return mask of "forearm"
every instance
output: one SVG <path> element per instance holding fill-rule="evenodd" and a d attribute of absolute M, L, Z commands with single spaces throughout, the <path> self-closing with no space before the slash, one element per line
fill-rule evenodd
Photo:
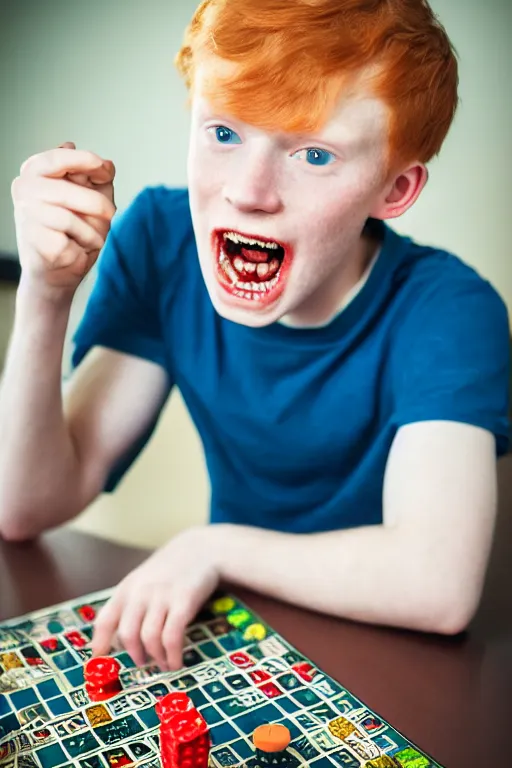
<path fill-rule="evenodd" d="M 0 534 L 10 538 L 23 538 L 36 535 L 44 529 L 63 521 L 69 514 L 77 497 L 78 479 L 78 460 L 64 419 L 61 387 L 63 347 L 72 298 L 52 302 L 33 291 L 22 278 L 17 297 L 14 327 L 0 388 Z"/>
<path fill-rule="evenodd" d="M 428 552 L 412 549 L 406 545 L 397 528 L 376 526 L 308 535 L 283 534 L 255 528 L 225 525 L 220 527 L 217 536 L 222 557 L 221 572 L 224 580 L 300 606 L 348 619 L 427 631 L 458 632 L 458 617 L 451 615 L 451 600 L 450 577 Z"/>

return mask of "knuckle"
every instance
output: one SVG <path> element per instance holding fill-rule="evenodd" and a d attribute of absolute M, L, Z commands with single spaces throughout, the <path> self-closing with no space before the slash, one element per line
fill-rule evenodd
<path fill-rule="evenodd" d="M 20 175 L 22 175 L 27 172 L 27 171 L 34 163 L 39 156 L 39 154 L 34 154 L 30 156 L 22 163 L 22 164 L 20 168 Z"/>
<path fill-rule="evenodd" d="M 121 626 L 118 631 L 118 635 L 121 641 L 125 647 L 132 646 L 138 644 L 139 638 L 138 632 L 132 627 L 125 627 Z"/>
<path fill-rule="evenodd" d="M 108 610 L 104 610 L 99 612 L 95 620 L 95 628 L 103 630 L 109 627 L 111 623 L 112 619 L 111 614 Z"/>
<path fill-rule="evenodd" d="M 159 636 L 159 632 L 152 627 L 143 627 L 141 631 L 141 638 L 144 644 L 153 646 L 158 643 L 160 638 Z"/>
<path fill-rule="evenodd" d="M 115 206 L 111 202 L 105 195 L 101 195 L 101 206 L 100 211 L 101 215 L 109 221 L 111 221 L 115 213 Z"/>
<path fill-rule="evenodd" d="M 64 233 L 58 232 L 52 232 L 53 236 L 45 243 L 41 246 L 41 253 L 48 263 L 53 263 L 58 259 L 66 248 L 68 244 L 68 238 Z"/>
<path fill-rule="evenodd" d="M 101 158 L 96 154 L 88 150 L 83 150 L 81 153 L 83 158 L 84 164 L 92 168 L 99 166 L 102 162 Z"/>

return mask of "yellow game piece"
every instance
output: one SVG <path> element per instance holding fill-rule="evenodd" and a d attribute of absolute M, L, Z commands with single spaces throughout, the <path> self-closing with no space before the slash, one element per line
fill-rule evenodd
<path fill-rule="evenodd" d="M 265 626 L 259 623 L 255 623 L 248 626 L 245 630 L 243 636 L 243 640 L 257 640 L 259 641 L 265 639 L 267 632 Z"/>
<path fill-rule="evenodd" d="M 232 610 L 236 606 L 235 600 L 229 597 L 222 597 L 215 600 L 212 604 L 212 611 L 216 614 L 225 614 Z"/>
<path fill-rule="evenodd" d="M 331 734 L 337 738 L 343 740 L 356 731 L 357 735 L 361 735 L 354 724 L 345 717 L 338 717 L 328 723 L 328 728 Z"/>
<path fill-rule="evenodd" d="M 290 730 L 281 724 L 265 724 L 256 728 L 253 734 L 253 742 L 256 748 L 267 753 L 274 753 L 283 751 L 287 748 L 291 740 Z"/>

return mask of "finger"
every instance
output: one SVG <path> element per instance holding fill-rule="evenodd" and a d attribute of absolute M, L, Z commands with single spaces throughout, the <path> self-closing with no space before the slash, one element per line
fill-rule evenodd
<path fill-rule="evenodd" d="M 105 243 L 104 239 L 89 223 L 69 209 L 63 208 L 45 203 L 40 203 L 27 211 L 27 216 L 31 215 L 33 220 L 53 230 L 65 233 L 86 250 L 101 249 Z"/>
<path fill-rule="evenodd" d="M 79 173 L 68 173 L 64 178 L 74 183 L 78 184 L 82 186 L 87 186 L 89 183 L 89 178 L 87 174 Z"/>
<path fill-rule="evenodd" d="M 71 266 L 78 261 L 82 264 L 84 264 L 85 255 L 81 247 L 64 233 L 49 229 L 45 227 L 37 222 L 33 222 L 24 236 L 25 241 L 34 248 L 44 261 L 47 269 L 54 270 Z"/>
<path fill-rule="evenodd" d="M 92 642 L 92 650 L 94 656 L 102 656 L 108 654 L 113 644 L 113 639 L 119 624 L 124 602 L 122 593 L 119 591 L 107 602 L 99 612 L 95 621 Z"/>
<path fill-rule="evenodd" d="M 81 185 L 85 185 L 89 184 L 89 177 L 87 174 L 79 173 L 69 173 L 64 177 L 73 182 Z M 66 142 L 63 144 L 59 145 L 59 148 L 76 149 L 76 145 L 72 142 Z M 104 163 L 110 163 L 113 167 L 112 161 L 104 161 Z"/>
<path fill-rule="evenodd" d="M 161 600 L 156 599 L 151 602 L 142 624 L 141 633 L 141 639 L 148 656 L 155 660 L 158 666 L 164 670 L 167 665 L 165 648 L 164 650 L 162 639 L 163 628 L 166 621 L 169 610 L 169 606 Z"/>
<path fill-rule="evenodd" d="M 105 160 L 96 154 L 85 150 L 79 150 L 68 148 L 56 148 L 30 157 L 21 165 L 20 174 L 32 176 L 63 177 L 68 173 L 82 173 L 93 174 L 101 180 L 94 183 L 107 183 L 114 178 L 114 166 L 111 161 Z"/>
<path fill-rule="evenodd" d="M 143 645 L 141 639 L 141 629 L 146 613 L 148 607 L 145 599 L 134 600 L 133 598 L 128 601 L 122 612 L 117 633 L 118 637 L 124 648 L 136 665 L 141 666 L 145 665 L 147 661 Z"/>
<path fill-rule="evenodd" d="M 94 216 L 110 221 L 116 210 L 114 204 L 101 192 L 74 184 L 66 180 L 52 179 L 41 177 L 30 179 L 26 177 L 18 177 L 13 184 L 13 200 L 28 204 L 33 200 L 41 201 L 69 209 L 77 213 Z"/>
<path fill-rule="evenodd" d="M 162 634 L 162 641 L 166 655 L 167 666 L 171 669 L 177 670 L 183 666 L 183 648 L 185 632 L 189 623 L 197 613 L 198 607 L 193 600 L 187 600 L 183 595 L 179 602 L 172 604 L 165 623 Z"/>

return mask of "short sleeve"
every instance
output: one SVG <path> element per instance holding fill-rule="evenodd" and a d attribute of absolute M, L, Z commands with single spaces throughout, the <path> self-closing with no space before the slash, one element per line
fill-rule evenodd
<path fill-rule="evenodd" d="M 509 447 L 510 429 L 509 417 L 510 339 L 508 315 L 505 304 L 490 284 L 468 271 L 468 276 L 432 285 L 412 308 L 398 330 L 393 356 L 394 405 L 397 427 L 418 421 L 437 420 L 462 422 L 488 430 L 495 436 L 498 456 L 506 453 Z"/>
<path fill-rule="evenodd" d="M 74 336 L 73 366 L 77 366 L 92 346 L 102 346 L 143 358 L 166 367 L 166 354 L 159 313 L 158 274 L 155 262 L 154 243 L 159 235 L 153 231 L 154 218 L 152 214 L 151 197 L 152 190 L 146 189 L 138 195 L 127 209 L 113 220 L 111 229 L 99 260 L 95 282 L 82 319 Z"/>

